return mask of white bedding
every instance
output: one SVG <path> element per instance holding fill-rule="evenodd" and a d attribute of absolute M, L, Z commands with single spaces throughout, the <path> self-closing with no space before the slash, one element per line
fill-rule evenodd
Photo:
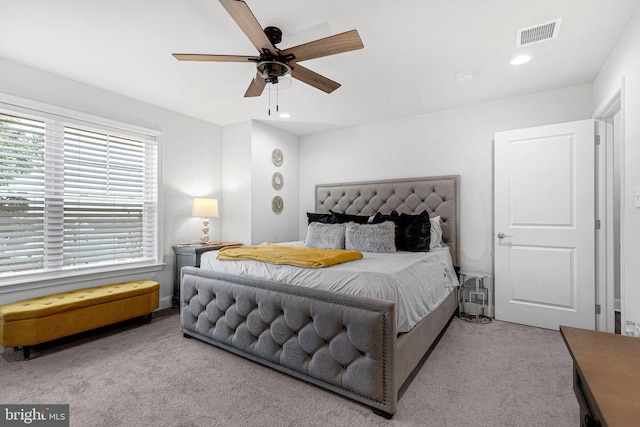
<path fill-rule="evenodd" d="M 200 268 L 256 278 L 261 278 L 286 283 L 396 302 L 397 326 L 398 333 L 409 331 L 422 318 L 438 306 L 459 283 L 453 268 L 449 248 L 435 248 L 428 252 L 417 252 L 375 253 L 363 252 L 363 259 L 320 269 L 309 269 L 286 265 L 276 265 L 255 261 L 217 261 L 217 251 L 206 252 L 202 254 Z M 291 242 L 286 245 L 304 246 L 304 242 Z"/>

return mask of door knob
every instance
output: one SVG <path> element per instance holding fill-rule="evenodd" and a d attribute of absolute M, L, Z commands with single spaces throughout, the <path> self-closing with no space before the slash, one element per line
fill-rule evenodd
<path fill-rule="evenodd" d="M 506 237 L 513 237 L 512 235 L 508 235 L 502 232 L 499 232 L 497 235 L 498 238 L 501 239 L 505 238 Z"/>

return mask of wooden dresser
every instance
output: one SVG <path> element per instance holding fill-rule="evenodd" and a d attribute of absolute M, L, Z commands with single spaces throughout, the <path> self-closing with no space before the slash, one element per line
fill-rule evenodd
<path fill-rule="evenodd" d="M 580 406 L 580 426 L 625 426 L 640 425 L 640 339 L 632 337 L 561 326 L 560 330 L 573 359 L 574 373 L 574 390 Z"/>

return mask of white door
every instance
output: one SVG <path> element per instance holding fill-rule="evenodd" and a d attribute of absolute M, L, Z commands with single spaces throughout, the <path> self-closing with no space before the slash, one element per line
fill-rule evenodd
<path fill-rule="evenodd" d="M 568 123 L 495 133 L 494 192 L 494 255 L 495 319 L 558 330 L 561 324 L 593 330 L 595 325 L 595 205 L 594 123 L 593 119 Z"/>

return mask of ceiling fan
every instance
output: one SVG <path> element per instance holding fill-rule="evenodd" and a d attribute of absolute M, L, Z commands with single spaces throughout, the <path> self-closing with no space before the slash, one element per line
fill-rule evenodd
<path fill-rule="evenodd" d="M 200 54 L 172 54 L 176 59 L 184 61 L 239 62 L 251 62 L 256 63 L 257 72 L 255 77 L 251 82 L 244 96 L 249 97 L 256 97 L 261 95 L 267 83 L 277 84 L 282 78 L 288 74 L 295 78 L 327 93 L 331 93 L 342 85 L 330 79 L 301 66 L 298 62 L 364 48 L 357 30 L 353 30 L 282 50 L 275 47 L 282 40 L 282 31 L 278 28 L 270 26 L 263 29 L 245 2 L 241 0 L 219 0 L 223 6 L 259 52 L 258 56 Z"/>

